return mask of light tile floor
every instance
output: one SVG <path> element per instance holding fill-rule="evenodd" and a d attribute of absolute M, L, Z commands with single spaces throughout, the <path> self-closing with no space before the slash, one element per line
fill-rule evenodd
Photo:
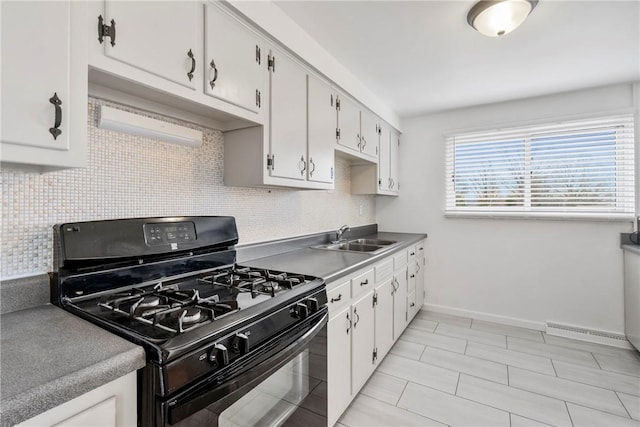
<path fill-rule="evenodd" d="M 340 419 L 336 427 L 385 426 L 549 426 L 640 426 L 640 354 L 634 351 L 547 335 L 542 332 L 438 313 L 420 311 Z"/>

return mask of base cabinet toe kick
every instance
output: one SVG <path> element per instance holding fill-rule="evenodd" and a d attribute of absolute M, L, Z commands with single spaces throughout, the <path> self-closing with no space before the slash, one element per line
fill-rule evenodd
<path fill-rule="evenodd" d="M 329 310 L 329 319 L 327 331 L 328 426 L 334 425 L 400 336 L 424 303 L 425 293 L 424 275 L 425 263 L 425 240 L 336 281 L 327 283 L 327 290 Z"/>

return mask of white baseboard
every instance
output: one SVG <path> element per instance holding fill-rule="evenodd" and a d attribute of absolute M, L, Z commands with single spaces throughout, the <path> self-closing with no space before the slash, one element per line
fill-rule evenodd
<path fill-rule="evenodd" d="M 474 319 L 488 321 L 513 326 L 525 328 L 542 331 L 546 331 L 546 324 L 543 322 L 536 322 L 523 319 L 497 315 L 488 313 L 457 308 L 446 306 L 424 303 L 423 308 L 427 310 L 441 313 L 467 317 Z"/>
<path fill-rule="evenodd" d="M 627 349 L 633 349 L 633 346 L 625 339 L 623 335 L 569 325 L 560 325 L 555 322 L 538 322 L 517 318 L 510 317 L 440 305 L 425 303 L 422 308 L 430 311 L 447 314 L 465 317 L 519 327 L 542 331 L 550 335 L 559 336 L 587 342 L 607 345 Z"/>

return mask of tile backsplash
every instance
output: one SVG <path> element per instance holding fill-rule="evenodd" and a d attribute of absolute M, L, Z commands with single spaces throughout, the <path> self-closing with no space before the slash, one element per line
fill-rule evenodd
<path fill-rule="evenodd" d="M 2 192 L 1 261 L 0 277 L 7 278 L 52 271 L 53 248 L 52 225 L 63 222 L 135 217 L 183 215 L 232 215 L 236 217 L 241 244 L 336 229 L 342 224 L 361 225 L 375 222 L 375 196 L 351 196 L 349 163 L 336 157 L 335 191 L 305 191 L 228 187 L 223 184 L 224 137 L 221 132 L 165 117 L 131 109 L 98 99 L 90 99 L 88 106 L 88 138 L 89 154 L 88 167 L 40 174 L 3 168 L 1 175 Z M 97 116 L 100 103 L 204 131 L 204 142 L 201 147 L 192 148 L 97 128 Z"/>

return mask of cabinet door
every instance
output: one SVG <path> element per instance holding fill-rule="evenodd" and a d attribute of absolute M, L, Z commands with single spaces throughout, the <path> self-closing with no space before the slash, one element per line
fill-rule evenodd
<path fill-rule="evenodd" d="M 336 140 L 335 130 L 337 122 L 337 113 L 335 107 L 335 95 L 329 85 L 312 75 L 308 75 L 308 153 L 309 159 L 308 180 L 327 183 L 334 183 L 334 148 Z"/>
<path fill-rule="evenodd" d="M 394 274 L 395 282 L 394 303 L 393 314 L 394 340 L 398 339 L 404 330 L 407 324 L 407 266 Z"/>
<path fill-rule="evenodd" d="M 114 19 L 116 29 L 115 46 L 111 45 L 112 38 L 104 38 L 105 54 L 109 57 L 193 89 L 200 87 L 199 79 L 203 52 L 198 52 L 198 13 L 199 3 L 192 1 L 173 1 L 159 2 L 106 0 L 104 22 L 108 26 Z"/>
<path fill-rule="evenodd" d="M 378 132 L 379 126 L 377 118 L 372 114 L 366 111 L 361 111 L 361 141 L 360 148 L 362 153 L 370 157 L 375 158 L 378 156 L 378 145 L 380 136 Z"/>
<path fill-rule="evenodd" d="M 270 69 L 270 151 L 273 157 L 273 168 L 269 170 L 271 176 L 300 180 L 305 180 L 308 162 L 307 155 L 306 110 L 307 77 L 305 69 L 282 51 L 273 48 L 270 53 L 271 58 L 275 58 L 275 66 Z"/>
<path fill-rule="evenodd" d="M 415 257 L 409 261 L 408 268 L 408 274 L 407 291 L 409 294 L 415 291 L 416 289 L 417 277 L 418 267 L 416 258 Z"/>
<path fill-rule="evenodd" d="M 85 426 L 116 427 L 116 414 L 117 408 L 116 404 L 117 398 L 114 396 L 87 409 L 61 422 L 54 425 L 54 427 L 81 427 Z"/>
<path fill-rule="evenodd" d="M 329 425 L 333 425 L 348 405 L 351 399 L 351 340 L 352 326 L 350 314 L 351 314 L 351 307 L 347 305 L 344 309 L 335 314 L 328 323 L 327 332 L 328 358 L 327 356 L 328 370 L 327 378 L 328 384 L 328 411 Z"/>
<path fill-rule="evenodd" d="M 205 65 L 207 72 L 205 72 L 205 93 L 228 102 L 255 112 L 259 112 L 261 108 L 268 108 L 266 94 L 263 95 L 266 72 L 266 52 L 260 38 L 245 25 L 215 4 L 205 4 Z M 263 96 L 266 105 L 261 105 Z"/>
<path fill-rule="evenodd" d="M 0 92 L 2 161 L 7 162 L 60 167 L 84 166 L 86 160 L 87 69 L 86 60 L 86 38 L 77 33 L 80 18 L 86 23 L 86 5 L 65 1 L 50 2 L 2 1 L 0 5 L 1 13 L 1 33 L 2 75 Z"/>
<path fill-rule="evenodd" d="M 416 266 L 417 270 L 416 277 L 416 301 L 417 311 L 421 310 L 423 306 L 426 292 L 425 283 L 425 260 L 424 256 L 418 256 L 416 260 Z"/>
<path fill-rule="evenodd" d="M 347 147 L 360 153 L 360 110 L 356 103 L 346 96 L 339 96 L 338 123 L 340 134 L 337 142 L 342 146 Z"/>
<path fill-rule="evenodd" d="M 390 190 L 393 192 L 399 192 L 399 179 L 398 175 L 399 169 L 399 136 L 396 132 L 391 132 L 390 141 L 390 175 L 391 181 Z"/>
<path fill-rule="evenodd" d="M 382 191 L 389 191 L 391 182 L 390 177 L 391 136 L 389 127 L 384 124 L 381 128 L 379 144 L 378 180 L 378 189 Z"/>
<path fill-rule="evenodd" d="M 378 285 L 375 290 L 377 303 L 375 309 L 375 345 L 377 352 L 377 358 L 376 363 L 380 362 L 391 347 L 393 343 L 393 294 L 394 292 L 393 279 L 391 278 Z"/>
<path fill-rule="evenodd" d="M 352 394 L 356 394 L 364 384 L 373 371 L 374 367 L 373 353 L 374 347 L 374 319 L 373 296 L 373 289 L 357 300 L 352 305 L 353 328 L 351 360 L 352 370 Z"/>
<path fill-rule="evenodd" d="M 412 321 L 417 311 L 416 298 L 416 294 L 417 293 L 413 292 L 408 294 L 407 301 L 407 323 L 411 322 Z"/>

